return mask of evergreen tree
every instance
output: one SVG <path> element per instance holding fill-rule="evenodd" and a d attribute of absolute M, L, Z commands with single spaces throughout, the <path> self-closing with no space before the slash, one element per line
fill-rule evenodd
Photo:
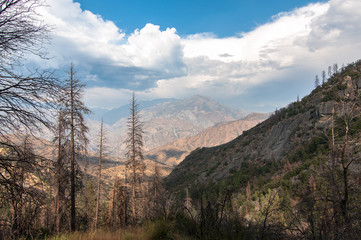
<path fill-rule="evenodd" d="M 324 71 L 322 71 L 322 87 L 326 82 L 326 72 Z"/>
<path fill-rule="evenodd" d="M 333 66 L 333 73 L 336 74 L 338 73 L 338 65 L 336 62 Z"/>
<path fill-rule="evenodd" d="M 315 87 L 316 89 L 319 85 L 320 87 L 320 83 L 318 75 L 316 75 L 315 78 Z"/>
<path fill-rule="evenodd" d="M 328 76 L 331 77 L 332 75 L 332 69 L 330 65 L 328 68 Z"/>

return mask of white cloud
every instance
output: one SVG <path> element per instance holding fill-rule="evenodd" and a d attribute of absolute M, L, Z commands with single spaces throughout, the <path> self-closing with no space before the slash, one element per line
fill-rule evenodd
<path fill-rule="evenodd" d="M 128 39 L 128 43 L 123 46 L 130 59 L 131 59 L 134 66 L 169 71 L 175 67 L 177 68 L 182 67 L 183 52 L 183 48 L 180 43 L 180 37 L 176 33 L 176 28 L 168 28 L 164 31 L 160 31 L 159 26 L 148 23 L 140 30 L 137 29 Z"/>
<path fill-rule="evenodd" d="M 213 33 L 197 33 L 182 39 L 172 27 L 161 32 L 160 27 L 150 23 L 128 35 L 112 22 L 90 12 L 81 10 L 80 5 L 70 0 L 49 0 L 50 7 L 41 12 L 48 23 L 54 25 L 53 42 L 49 49 L 51 55 L 56 56 L 47 64 L 53 67 L 68 65 L 72 61 L 78 63 L 91 85 L 87 92 L 86 101 L 90 106 L 121 106 L 129 97 L 130 92 L 135 90 L 139 96 L 146 98 L 169 97 L 182 97 L 194 94 L 203 94 L 221 98 L 227 95 L 233 97 L 249 93 L 249 89 L 254 89 L 267 83 L 284 81 L 286 87 L 297 83 L 303 93 L 312 86 L 312 79 L 306 79 L 334 63 L 347 63 L 360 58 L 358 50 L 361 46 L 361 0 L 331 0 L 327 3 L 315 3 L 289 12 L 281 13 L 271 18 L 270 22 L 256 28 L 252 31 L 227 38 L 217 38 Z M 307 81 L 302 84 L 301 76 L 295 76 L 294 72 L 301 72 Z"/>
<path fill-rule="evenodd" d="M 87 92 L 84 99 L 86 103 L 90 106 L 94 108 L 98 108 L 112 109 L 120 106 L 128 102 L 132 95 L 132 91 L 125 89 L 117 89 L 105 87 L 93 87 L 87 89 Z"/>
<path fill-rule="evenodd" d="M 248 61 L 258 61 L 266 57 L 261 55 L 265 50 L 286 45 L 293 44 L 294 38 L 307 35 L 310 31 L 310 24 L 313 19 L 323 14 L 327 9 L 327 5 L 323 4 L 314 4 L 307 7 L 301 8 L 289 13 L 283 13 L 273 17 L 273 21 L 263 25 L 248 33 L 244 33 L 239 37 L 234 37 L 221 39 L 213 37 L 194 37 L 184 40 L 185 47 L 184 51 L 186 57 L 190 58 L 200 56 L 207 56 L 211 59 L 224 61 L 221 56 L 223 54 L 229 54 L 233 56 L 228 58 L 226 62 L 247 60 Z"/>
<path fill-rule="evenodd" d="M 49 67 L 59 68 L 72 62 L 74 62 L 82 68 L 87 68 L 91 75 L 99 75 L 99 79 L 104 81 L 105 85 L 109 84 L 108 79 L 101 79 L 107 77 L 112 76 L 113 85 L 123 86 L 124 87 L 129 85 L 124 79 L 114 77 L 119 74 L 119 68 L 123 71 L 127 68 L 131 68 L 132 75 L 141 75 L 143 74 L 135 72 L 143 70 L 149 73 L 143 78 L 149 85 L 149 78 L 154 82 L 154 75 L 158 75 L 164 78 L 177 76 L 185 74 L 185 67 L 182 62 L 183 54 L 180 38 L 176 33 L 175 28 L 169 28 L 162 32 L 157 25 L 150 24 L 146 24 L 144 28 L 135 30 L 129 37 L 111 21 L 105 20 L 100 16 L 96 15 L 91 12 L 86 10 L 82 10 L 79 3 L 75 3 L 71 0 L 48 0 L 49 6 L 41 9 L 40 13 L 48 24 L 54 28 L 51 33 L 52 43 L 49 47 L 49 56 L 54 58 L 50 61 L 37 60 L 42 66 L 46 65 Z M 129 81 L 134 79 L 126 74 Z M 102 70 L 106 69 L 107 73 L 101 72 Z"/>

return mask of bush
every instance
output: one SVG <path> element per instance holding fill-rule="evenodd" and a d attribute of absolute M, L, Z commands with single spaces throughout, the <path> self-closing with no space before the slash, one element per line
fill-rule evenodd
<path fill-rule="evenodd" d="M 180 213 L 176 215 L 175 220 L 174 226 L 177 233 L 186 234 L 189 236 L 196 236 L 198 235 L 197 230 L 197 223 L 184 213 Z"/>
<path fill-rule="evenodd" d="M 173 234 L 171 230 L 171 224 L 162 220 L 158 220 L 158 221 L 147 223 L 145 226 L 145 239 L 156 240 L 162 240 L 169 239 L 173 239 Z"/>

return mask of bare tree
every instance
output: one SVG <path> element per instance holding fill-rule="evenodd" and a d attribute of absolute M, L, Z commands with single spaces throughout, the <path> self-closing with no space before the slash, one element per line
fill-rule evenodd
<path fill-rule="evenodd" d="M 27 53 L 34 53 L 38 55 L 42 55 L 40 50 L 42 45 L 47 39 L 48 27 L 41 21 L 36 12 L 36 8 L 43 5 L 44 1 L 36 0 L 1 0 L 0 3 L 0 57 L 2 60 L 2 64 L 4 64 L 4 59 L 8 59 L 7 63 L 14 61 L 17 61 Z"/>
<path fill-rule="evenodd" d="M 145 168 L 144 159 L 142 151 L 143 143 L 143 131 L 142 129 L 143 125 L 140 119 L 139 106 L 136 101 L 134 93 L 133 94 L 130 107 L 130 116 L 128 117 L 127 124 L 128 131 L 126 141 L 127 151 L 126 155 L 128 159 L 126 164 L 130 183 L 130 186 L 132 190 L 131 198 L 132 206 L 132 216 L 133 224 L 136 220 L 137 216 L 137 193 L 138 195 Z"/>
<path fill-rule="evenodd" d="M 100 195 L 100 191 L 101 175 L 101 171 L 103 152 L 104 134 L 103 123 L 103 119 L 102 119 L 100 127 L 99 138 L 99 162 L 98 171 L 97 190 L 96 209 L 95 218 L 94 227 L 97 228 L 98 222 L 99 211 Z"/>
<path fill-rule="evenodd" d="M 42 44 L 47 37 L 47 26 L 40 21 L 35 11 L 43 2 L 36 0 L 0 0 L 0 113 L 0 134 L 3 136 L 8 133 L 17 131 L 23 128 L 34 128 L 41 129 L 41 125 L 50 126 L 49 117 L 45 109 L 54 106 L 55 100 L 59 92 L 60 85 L 58 80 L 49 72 L 41 72 L 34 70 L 26 74 L 20 74 L 21 60 L 26 54 L 31 54 L 42 55 L 41 48 Z"/>
<path fill-rule="evenodd" d="M 338 137 L 336 143 L 334 151 L 337 151 L 332 153 L 335 159 L 334 160 L 338 165 L 342 173 L 341 178 L 334 184 L 343 183 L 336 187 L 337 191 L 338 200 L 340 209 L 339 210 L 342 216 L 345 226 L 344 232 L 347 233 L 351 227 L 350 224 L 350 217 L 351 215 L 350 208 L 351 203 L 350 192 L 353 188 L 351 184 L 352 178 L 350 172 L 350 170 L 354 163 L 359 159 L 359 155 L 353 154 L 356 152 L 355 145 L 356 139 L 352 137 L 351 131 L 356 131 L 352 127 L 353 123 L 359 120 L 360 114 L 357 109 L 357 101 L 349 103 L 344 102 L 343 104 L 341 117 L 338 120 L 339 129 L 336 137 Z M 337 168 L 332 170 L 337 172 Z"/>
<path fill-rule="evenodd" d="M 82 101 L 83 92 L 85 87 L 85 85 L 80 82 L 80 80 L 75 77 L 75 73 L 74 68 L 72 63 L 70 66 L 69 77 L 66 81 L 64 97 L 63 102 L 65 117 L 67 122 L 68 122 L 70 131 L 69 130 L 70 148 L 70 160 L 71 164 L 70 175 L 70 188 L 71 210 L 70 215 L 71 221 L 71 231 L 74 231 L 76 227 L 76 219 L 75 196 L 75 184 L 77 159 L 80 153 L 86 151 L 86 147 L 88 143 L 88 140 L 86 136 L 88 129 L 85 123 L 84 115 L 90 112 L 88 108 L 84 104 Z"/>
<path fill-rule="evenodd" d="M 128 224 L 128 219 L 129 197 L 129 190 L 127 186 L 125 184 L 125 180 L 122 184 L 122 180 L 118 177 L 117 177 L 114 182 L 113 190 L 112 190 L 110 202 L 109 207 L 109 215 L 108 219 L 109 221 L 109 225 L 115 228 L 120 226 L 124 226 Z"/>
<path fill-rule="evenodd" d="M 56 100 L 62 89 L 59 81 L 51 72 L 35 70 L 25 70 L 22 61 L 27 56 L 32 55 L 43 56 L 42 45 L 47 40 L 47 27 L 40 19 L 35 11 L 44 2 L 36 0 L 0 0 L 0 143 L 2 149 L 8 149 L 7 153 L 2 152 L 0 159 L 0 194 L 3 203 L 14 203 L 16 210 L 14 210 L 13 232 L 17 234 L 26 234 L 23 227 L 30 229 L 32 217 L 21 218 L 22 213 L 19 207 L 25 202 L 38 212 L 41 203 L 41 192 L 29 186 L 29 182 L 25 183 L 27 176 L 34 174 L 34 170 L 40 174 L 44 165 L 40 164 L 42 160 L 41 156 L 36 156 L 27 145 L 21 146 L 12 139 L 15 134 L 19 136 L 25 131 L 31 135 L 36 131 L 40 131 L 45 127 L 51 127 L 51 111 L 56 105 Z M 11 194 L 6 193 L 9 189 L 13 189 Z"/>
<path fill-rule="evenodd" d="M 65 138 L 66 127 L 67 127 L 65 120 L 63 111 L 59 111 L 57 126 L 57 131 L 55 140 L 57 145 L 57 158 L 55 164 L 55 186 L 56 190 L 55 203 L 55 218 L 56 216 L 55 225 L 56 231 L 59 233 L 61 229 L 61 221 L 63 213 L 63 204 L 65 200 L 65 187 L 66 183 L 65 168 L 65 160 L 67 156 L 66 151 L 67 140 Z"/>
<path fill-rule="evenodd" d="M 167 208 L 167 201 L 168 199 L 166 195 L 166 191 L 163 185 L 163 183 L 160 174 L 159 167 L 155 162 L 154 166 L 154 170 L 152 179 L 149 185 L 147 193 L 146 206 L 146 211 L 145 215 L 150 219 L 156 219 L 161 217 L 165 219 L 166 219 L 167 211 L 166 206 Z M 189 211 L 191 208 L 191 204 L 187 205 L 185 202 L 185 207 Z"/>
<path fill-rule="evenodd" d="M 2 160 L 0 163 L 1 172 L 0 177 L 0 199 L 6 200 L 6 204 L 1 206 L 2 207 L 1 216 L 2 217 L 6 205 L 8 205 L 11 214 L 8 227 L 10 236 L 17 238 L 21 236 L 29 236 L 34 229 L 34 224 L 35 218 L 39 217 L 39 211 L 41 206 L 45 204 L 45 193 L 39 190 L 42 185 L 37 179 L 44 176 L 40 170 L 44 168 L 45 162 L 33 152 L 33 148 L 28 136 L 27 135 L 16 140 L 21 141 L 15 145 L 12 141 L 9 145 L 3 143 L 1 146 L 2 150 L 0 155 Z M 2 231 L 7 232 L 6 227 L 0 226 Z"/>

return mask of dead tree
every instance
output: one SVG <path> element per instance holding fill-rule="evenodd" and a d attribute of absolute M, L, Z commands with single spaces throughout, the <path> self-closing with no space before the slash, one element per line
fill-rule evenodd
<path fill-rule="evenodd" d="M 88 143 L 88 140 L 86 136 L 88 129 L 85 123 L 84 115 L 90 112 L 88 108 L 84 104 L 82 101 L 83 92 L 85 87 L 85 85 L 80 82 L 80 80 L 75 77 L 75 73 L 74 68 L 72 63 L 70 66 L 69 77 L 66 81 L 63 101 L 62 103 L 65 115 L 65 120 L 69 125 L 69 134 L 68 136 L 70 144 L 69 153 L 70 161 L 71 165 L 70 170 L 70 200 L 71 204 L 70 211 L 70 224 L 71 231 L 74 231 L 76 227 L 76 221 L 75 186 L 77 159 L 80 153 L 85 151 Z"/>
<path fill-rule="evenodd" d="M 154 166 L 154 170 L 153 177 L 149 185 L 147 193 L 146 204 L 146 211 L 145 215 L 150 219 L 156 219 L 160 217 L 162 217 L 165 221 L 166 219 L 167 211 L 166 206 L 167 208 L 167 200 L 166 191 L 161 178 L 159 170 L 159 167 L 156 163 Z"/>
<path fill-rule="evenodd" d="M 99 209 L 100 197 L 100 193 L 101 187 L 100 189 L 101 179 L 101 172 L 103 152 L 104 135 L 103 128 L 103 119 L 101 122 L 99 136 L 100 137 L 99 142 L 99 160 L 98 173 L 97 188 L 97 192 L 96 207 L 95 220 L 94 227 L 97 228 L 98 223 Z"/>
<path fill-rule="evenodd" d="M 0 159 L 0 193 L 2 202 L 7 204 L 12 202 L 19 207 L 18 203 L 27 199 L 31 200 L 31 206 L 38 209 L 41 203 L 40 199 L 42 194 L 35 190 L 24 185 L 18 177 L 25 176 L 33 169 L 39 169 L 44 166 L 39 164 L 40 156 L 34 157 L 29 157 L 25 150 L 10 137 L 15 135 L 20 136 L 25 132 L 31 135 L 45 127 L 51 127 L 51 115 L 49 110 L 54 109 L 57 105 L 56 100 L 61 92 L 61 85 L 57 78 L 55 78 L 51 72 L 46 71 L 28 70 L 28 72 L 23 72 L 17 71 L 23 67 L 23 61 L 25 56 L 32 55 L 43 56 L 42 49 L 42 45 L 46 42 L 48 29 L 46 25 L 39 19 L 35 11 L 42 3 L 42 1 L 34 0 L 0 0 L 0 143 L 2 148 L 9 152 L 2 152 Z M 21 221 L 19 217 L 21 213 L 16 209 L 13 227 L 15 233 L 19 233 L 19 227 L 23 224 L 27 224 L 27 230 L 32 222 Z M 12 195 L 16 198 L 26 195 L 22 200 L 17 200 L 11 197 Z M 8 189 L 14 189 L 13 194 L 8 194 Z M 27 220 L 33 219 L 29 217 Z"/>
<path fill-rule="evenodd" d="M 128 224 L 128 220 L 129 210 L 128 212 L 129 204 L 129 190 L 125 183 L 123 184 L 120 178 L 116 178 L 114 182 L 114 184 L 112 192 L 112 196 L 110 201 L 109 210 L 109 225 L 114 228 L 117 228 L 121 226 L 125 226 Z"/>
<path fill-rule="evenodd" d="M 135 224 L 137 217 L 137 198 L 139 197 L 141 184 L 144 173 L 145 168 L 144 159 L 142 151 L 143 143 L 143 132 L 142 127 L 143 125 L 140 119 L 139 106 L 136 101 L 135 97 L 133 92 L 130 109 L 130 116 L 128 117 L 127 124 L 128 131 L 126 141 L 127 151 L 126 155 L 128 160 L 127 159 L 126 165 L 128 173 L 131 191 L 132 191 L 131 197 L 132 211 L 132 220 Z"/>
<path fill-rule="evenodd" d="M 66 118 L 65 114 L 63 110 L 59 110 L 57 123 L 57 127 L 55 133 L 54 143 L 56 144 L 56 153 L 55 169 L 55 230 L 59 233 L 61 230 L 61 226 L 66 205 L 67 200 L 66 196 L 67 186 L 69 182 L 67 177 L 69 170 L 69 140 L 67 137 L 67 133 L 69 129 L 69 125 Z"/>
<path fill-rule="evenodd" d="M 3 161 L 0 163 L 1 169 L 0 180 L 1 186 L 0 199 L 6 200 L 11 214 L 9 221 L 8 229 L 12 229 L 8 233 L 12 235 L 12 237 L 17 238 L 21 236 L 30 236 L 34 229 L 34 225 L 35 221 L 39 216 L 40 207 L 44 205 L 45 203 L 46 194 L 39 190 L 42 183 L 35 179 L 43 176 L 40 170 L 44 168 L 41 157 L 36 155 L 33 151 L 32 146 L 27 135 L 21 139 L 19 139 L 20 143 L 16 144 L 12 143 L 8 145 L 4 144 L 1 145 L 2 150 L 0 156 Z M 7 232 L 6 228 L 1 231 Z"/>
<path fill-rule="evenodd" d="M 31 71 L 27 74 L 21 74 L 17 69 L 22 66 L 22 58 L 29 54 L 42 55 L 41 48 L 42 44 L 47 37 L 47 26 L 36 16 L 35 9 L 42 3 L 37 0 L 0 0 L 0 104 L 0 134 L 3 138 L 7 134 L 26 129 L 32 132 L 34 129 L 41 130 L 42 126 L 50 126 L 49 115 L 45 108 L 53 108 L 56 104 L 56 100 L 60 90 L 60 83 L 51 72 L 47 72 Z"/>

